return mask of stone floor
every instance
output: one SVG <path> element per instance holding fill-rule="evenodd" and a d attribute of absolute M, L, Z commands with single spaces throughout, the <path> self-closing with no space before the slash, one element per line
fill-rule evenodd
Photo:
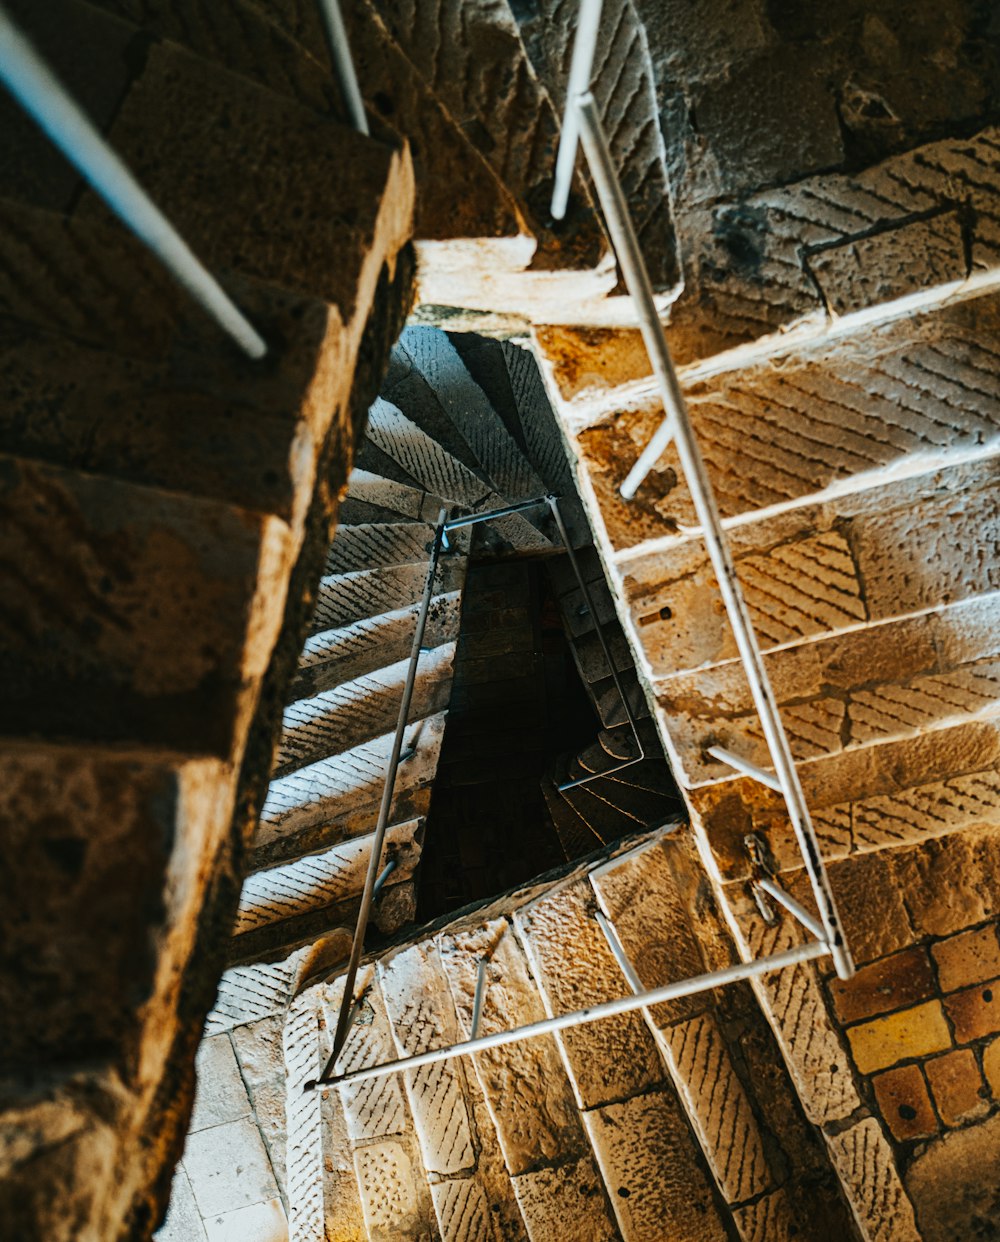
<path fill-rule="evenodd" d="M 176 1170 L 166 1222 L 155 1236 L 158 1242 L 288 1242 L 288 1225 L 274 1169 L 234 1048 L 230 1032 L 206 1038 L 200 1046 L 197 1064 L 198 1085 L 192 1121 L 182 1161 Z"/>

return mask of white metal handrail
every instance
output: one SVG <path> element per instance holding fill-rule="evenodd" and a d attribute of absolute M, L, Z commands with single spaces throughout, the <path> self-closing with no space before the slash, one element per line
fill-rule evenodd
<path fill-rule="evenodd" d="M 260 359 L 268 352 L 265 341 L 196 256 L 24 35 L 0 7 L 0 81 L 121 220 L 158 257 L 174 277 L 252 359 Z"/>

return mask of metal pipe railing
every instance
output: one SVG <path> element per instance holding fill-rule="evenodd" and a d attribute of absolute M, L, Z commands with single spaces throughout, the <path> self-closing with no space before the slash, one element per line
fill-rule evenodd
<path fill-rule="evenodd" d="M 652 294 L 649 279 L 621 187 L 615 171 L 592 94 L 578 100 L 582 141 L 615 249 L 642 322 L 644 339 L 656 340 L 650 356 L 661 382 L 670 428 L 719 586 L 788 812 L 819 909 L 824 939 L 830 947 L 838 976 L 845 979 L 853 975 L 853 967 L 836 904 L 777 705 L 737 577 L 728 540 L 721 523 L 712 488 L 659 320 L 649 315 Z"/>
<path fill-rule="evenodd" d="M 782 788 L 780 782 L 774 774 L 747 760 L 721 747 L 712 745 L 706 748 L 706 754 L 724 763 L 731 768 L 777 792 L 782 793 Z"/>
<path fill-rule="evenodd" d="M 828 955 L 830 951 L 827 945 L 819 942 L 809 942 L 771 956 L 735 964 L 717 971 L 668 984 L 518 1027 L 459 1042 L 412 1056 L 361 1069 L 330 1079 L 322 1078 L 304 1083 L 303 1091 L 325 1090 L 374 1079 L 506 1045 L 620 1015 L 764 974 Z"/>
<path fill-rule="evenodd" d="M 574 102 L 578 97 L 589 90 L 602 11 L 602 0 L 581 0 L 578 16 L 571 63 L 567 86 L 567 106 L 564 111 L 559 145 L 556 158 L 554 184 L 550 210 L 554 219 L 561 220 L 565 217 L 573 176 L 579 139 L 579 123 Z"/>
<path fill-rule="evenodd" d="M 318 0 L 325 34 L 335 75 L 352 124 L 357 131 L 365 136 L 369 136 L 369 127 L 352 57 L 347 34 L 338 0 Z"/>
<path fill-rule="evenodd" d="M 159 259 L 175 278 L 238 345 L 254 360 L 266 356 L 267 344 L 162 213 L 103 136 L 2 8 L 0 8 L 0 81 L 118 217 Z"/>
<path fill-rule="evenodd" d="M 345 980 L 344 991 L 332 1051 L 321 1076 L 326 1077 L 335 1065 L 347 1036 L 354 989 L 375 891 L 394 792 L 397 772 L 415 684 L 420 654 L 429 613 L 442 546 L 447 510 L 440 509 L 420 608 L 417 619 L 406 677 L 375 831 Z"/>
<path fill-rule="evenodd" d="M 611 951 L 617 963 L 633 992 L 638 994 L 644 990 L 643 985 L 628 956 L 615 929 L 602 909 L 598 908 L 594 911 L 595 920 L 603 933 Z"/>
<path fill-rule="evenodd" d="M 764 876 L 754 880 L 754 885 L 769 895 L 789 912 L 812 935 L 821 941 L 824 937 L 824 931 L 819 922 L 793 897 L 770 877 Z"/>

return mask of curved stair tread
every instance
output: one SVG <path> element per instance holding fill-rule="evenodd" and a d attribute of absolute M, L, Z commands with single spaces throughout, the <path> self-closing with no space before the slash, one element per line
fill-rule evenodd
<path fill-rule="evenodd" d="M 564 799 L 553 783 L 543 780 L 541 787 L 546 807 L 564 854 L 568 860 L 586 855 L 607 842 Z"/>
<path fill-rule="evenodd" d="M 317 632 L 306 639 L 292 687 L 292 697 L 299 699 L 327 690 L 409 656 L 420 606 L 414 603 L 407 608 L 397 609 L 338 628 Z M 459 638 L 461 592 L 453 591 L 432 597 L 424 637 L 424 646 L 436 647 Z"/>
<path fill-rule="evenodd" d="M 406 659 L 306 699 L 295 701 L 286 707 L 283 717 L 283 731 L 274 770 L 278 777 L 318 760 L 380 736 L 395 725 L 409 663 Z M 456 646 L 453 642 L 426 651 L 419 657 L 410 713 L 411 722 L 447 709 Z"/>
<path fill-rule="evenodd" d="M 322 573 L 327 576 L 400 564 L 427 563 L 434 540 L 435 527 L 424 523 L 368 523 L 356 525 L 339 524 Z"/>
<path fill-rule="evenodd" d="M 349 476 L 348 491 L 340 506 L 339 515 L 342 521 L 359 524 L 380 521 L 399 522 L 401 518 L 422 522 L 435 522 L 445 502 L 440 498 L 422 489 L 406 485 L 369 471 L 355 467 Z"/>
<path fill-rule="evenodd" d="M 410 564 L 329 576 L 320 580 L 315 611 L 310 628 L 312 634 L 341 627 L 419 602 L 425 589 L 427 565 Z M 461 589 L 466 573 L 465 557 L 446 554 L 440 561 L 435 582 L 435 594 L 445 594 Z"/>

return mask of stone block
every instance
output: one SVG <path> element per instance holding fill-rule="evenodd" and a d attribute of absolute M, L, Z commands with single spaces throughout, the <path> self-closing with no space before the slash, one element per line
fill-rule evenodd
<path fill-rule="evenodd" d="M 204 1222 L 209 1242 L 288 1242 L 288 1223 L 281 1200 L 276 1198 L 266 1202 L 245 1207 L 211 1217 Z"/>
<path fill-rule="evenodd" d="M 532 1242 L 542 1242 L 559 1237 L 572 1238 L 576 1242 L 613 1242 L 619 1237 L 600 1178 L 590 1156 L 555 1168 L 542 1168 L 512 1177 L 514 1192 Z"/>
<path fill-rule="evenodd" d="M 1000 948 L 995 924 L 983 928 L 962 933 L 933 945 L 931 950 L 938 973 L 941 989 L 948 992 L 1000 975 Z"/>
<path fill-rule="evenodd" d="M 384 1140 L 355 1149 L 354 1157 L 368 1237 L 375 1242 L 387 1242 L 410 1235 L 421 1236 L 419 1231 L 427 1227 L 417 1190 L 417 1179 L 423 1175 L 414 1166 L 407 1150 L 398 1141 Z"/>
<path fill-rule="evenodd" d="M 1000 864 L 1000 842 L 992 815 L 991 822 L 899 852 L 893 859 L 893 872 L 900 891 L 906 893 L 906 900 L 915 935 L 945 937 L 974 925 L 983 923 L 1000 912 L 1000 899 L 995 880 Z"/>
<path fill-rule="evenodd" d="M 568 1012 L 628 994 L 628 986 L 596 921 L 590 916 L 589 908 L 594 898 L 588 881 L 580 881 L 547 895 L 515 914 L 515 922 L 549 1015 Z M 652 1036 L 639 1013 L 635 1012 L 564 1030 L 557 1035 L 580 1107 L 589 1107 L 631 1096 L 656 1086 L 665 1076 Z"/>
<path fill-rule="evenodd" d="M 938 1132 L 938 1124 L 923 1075 L 918 1065 L 912 1064 L 887 1071 L 873 1076 L 872 1083 L 879 1109 L 894 1138 L 901 1141 L 927 1137 Z"/>
<path fill-rule="evenodd" d="M 196 1059 L 197 1086 L 189 1131 L 194 1132 L 247 1116 L 251 1111 L 250 1102 L 229 1035 L 221 1034 L 202 1040 Z"/>
<path fill-rule="evenodd" d="M 917 1227 L 912 1204 L 900 1177 L 891 1148 L 876 1119 L 868 1118 L 839 1133 L 826 1138 L 829 1150 L 862 1236 L 866 1242 L 925 1242 Z"/>
<path fill-rule="evenodd" d="M 930 1084 L 938 1111 L 946 1126 L 955 1127 L 987 1113 L 991 1107 L 974 1052 L 967 1049 L 959 1049 L 945 1055 L 929 1059 L 925 1064 L 925 1071 Z"/>
<path fill-rule="evenodd" d="M 189 1135 L 185 1149 L 184 1163 L 201 1215 L 205 1220 L 243 1207 L 268 1203 L 277 1197 L 277 1186 L 259 1131 L 252 1118 L 247 1117 Z"/>
<path fill-rule="evenodd" d="M 924 1056 L 947 1049 L 952 1045 L 951 1035 L 940 1001 L 933 1000 L 888 1016 L 878 1018 L 849 1028 L 847 1034 L 854 1060 L 860 1072 L 866 1074 L 889 1067 L 904 1059 Z"/>
<path fill-rule="evenodd" d="M 733 1217 L 742 1242 L 794 1242 L 800 1231 L 795 1221 L 792 1206 L 783 1188 L 763 1196 L 753 1203 L 733 1210 Z"/>
<path fill-rule="evenodd" d="M 935 993 L 935 984 L 926 949 L 915 947 L 860 968 L 851 980 L 832 979 L 829 985 L 835 1012 L 842 1023 L 851 1023 L 925 1000 Z"/>
<path fill-rule="evenodd" d="M 625 1242 L 661 1242 L 664 1236 L 683 1238 L 688 1242 L 723 1242 L 728 1234 L 714 1195 L 714 1187 L 688 1129 L 683 1111 L 673 1096 L 661 1091 L 655 1091 L 584 1113 L 583 1118 Z"/>
<path fill-rule="evenodd" d="M 285 1165 L 286 1125 L 285 1108 L 286 1074 L 282 1045 L 283 1015 L 277 1015 L 233 1028 L 231 1036 L 241 1075 L 246 1085 L 255 1118 L 265 1143 L 280 1190 L 284 1191 L 286 1180 Z"/>
<path fill-rule="evenodd" d="M 944 999 L 945 1009 L 954 1027 L 956 1040 L 960 1043 L 967 1043 L 1000 1031 L 1000 978 L 953 994 Z"/>
<path fill-rule="evenodd" d="M 205 1228 L 186 1173 L 182 1161 L 176 1168 L 171 1186 L 170 1197 L 166 1219 L 160 1228 L 154 1235 L 155 1242 L 207 1242 Z"/>
<path fill-rule="evenodd" d="M 994 1098 L 1000 1098 L 1000 1041 L 996 1039 L 985 1045 L 982 1055 L 984 1075 Z"/>
<path fill-rule="evenodd" d="M 992 1116 L 976 1125 L 946 1133 L 940 1140 L 927 1146 L 916 1155 L 906 1174 L 907 1189 L 919 1214 L 922 1242 L 950 1242 L 987 1236 L 995 1215 L 996 1186 L 994 1172 L 1000 1160 L 1000 1117 Z"/>

